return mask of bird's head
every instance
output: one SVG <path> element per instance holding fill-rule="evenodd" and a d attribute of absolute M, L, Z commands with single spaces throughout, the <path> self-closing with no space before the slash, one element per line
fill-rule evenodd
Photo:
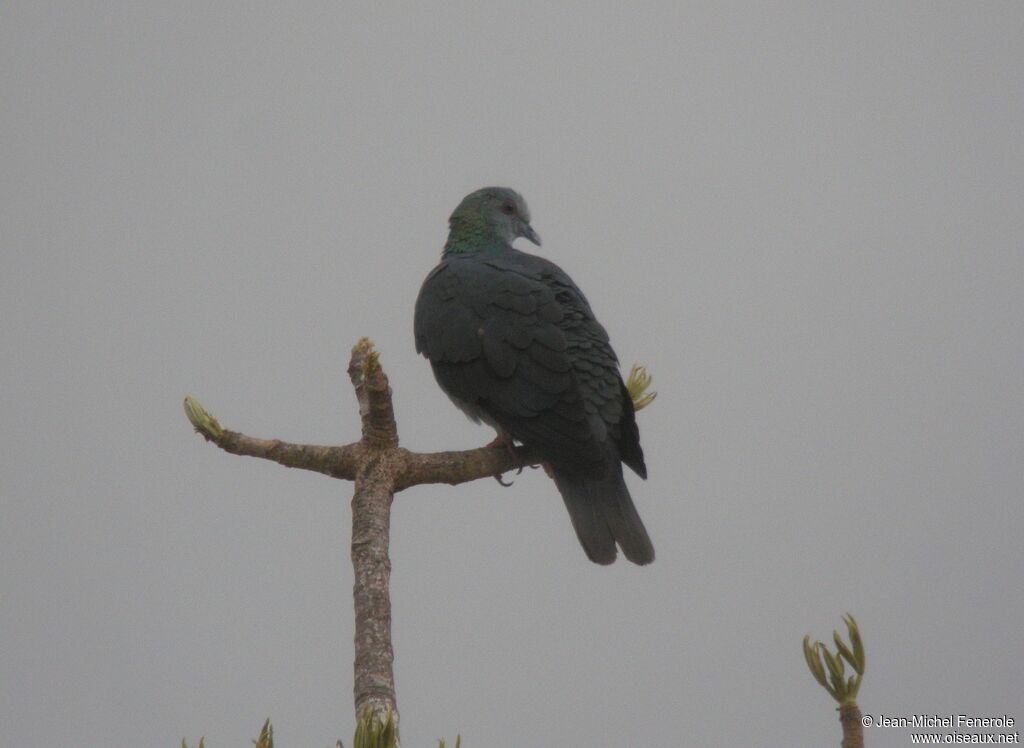
<path fill-rule="evenodd" d="M 529 210 L 524 199 L 512 189 L 500 187 L 488 187 L 476 191 L 466 196 L 452 214 L 449 220 L 450 230 L 449 244 L 455 239 L 472 236 L 491 235 L 511 244 L 517 237 L 523 237 L 540 247 L 541 239 L 531 226 Z"/>

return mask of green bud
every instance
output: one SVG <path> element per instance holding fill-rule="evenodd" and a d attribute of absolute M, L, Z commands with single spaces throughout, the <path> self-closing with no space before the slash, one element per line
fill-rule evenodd
<path fill-rule="evenodd" d="M 216 419 L 211 415 L 191 396 L 186 396 L 183 405 L 187 417 L 194 427 L 196 431 L 209 440 L 217 441 L 223 437 L 224 430 Z"/>
<path fill-rule="evenodd" d="M 859 675 L 863 675 L 866 668 L 866 656 L 858 625 L 852 615 L 847 613 L 844 620 L 848 627 L 849 637 L 852 647 L 855 661 L 854 668 Z"/>

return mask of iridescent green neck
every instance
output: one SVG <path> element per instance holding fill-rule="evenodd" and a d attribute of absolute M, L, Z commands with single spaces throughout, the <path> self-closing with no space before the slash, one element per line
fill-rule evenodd
<path fill-rule="evenodd" d="M 496 232 L 493 227 L 482 221 L 471 221 L 464 219 L 452 219 L 448 238 L 443 251 L 443 256 L 465 253 L 491 250 L 508 247 L 509 243 Z"/>

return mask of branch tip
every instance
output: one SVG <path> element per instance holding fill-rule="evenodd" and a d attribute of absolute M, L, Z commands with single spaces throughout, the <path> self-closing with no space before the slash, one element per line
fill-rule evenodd
<path fill-rule="evenodd" d="M 843 618 L 847 626 L 851 644 L 847 645 L 836 630 L 832 633 L 837 653 L 830 652 L 827 646 L 819 641 L 812 642 L 809 635 L 804 637 L 803 648 L 806 662 L 813 676 L 818 682 L 841 707 L 848 704 L 856 706 L 856 699 L 865 669 L 865 657 L 863 644 L 857 623 L 848 612 Z M 845 673 L 844 661 L 852 667 L 855 673 L 847 678 Z"/>
<path fill-rule="evenodd" d="M 634 406 L 634 411 L 639 411 L 651 403 L 658 396 L 656 391 L 646 392 L 652 383 L 652 378 L 645 366 L 638 364 L 633 364 L 625 384 Z"/>
<path fill-rule="evenodd" d="M 367 378 L 377 373 L 380 369 L 379 353 L 371 347 L 366 353 L 362 362 L 362 370 L 364 378 Z"/>
<path fill-rule="evenodd" d="M 374 351 L 374 346 L 371 340 L 366 337 L 361 337 L 352 348 L 351 353 L 352 358 L 356 358 L 358 356 L 364 356 Z"/>
<path fill-rule="evenodd" d="M 197 432 L 204 436 L 207 440 L 218 441 L 223 437 L 224 430 L 217 420 L 203 408 L 193 396 L 186 396 L 183 404 L 186 416 Z"/>

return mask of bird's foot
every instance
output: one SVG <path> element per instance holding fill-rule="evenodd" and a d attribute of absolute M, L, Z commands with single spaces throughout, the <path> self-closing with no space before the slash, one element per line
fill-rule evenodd
<path fill-rule="evenodd" d="M 498 431 L 495 439 L 486 445 L 486 448 L 502 448 L 506 450 L 512 458 L 518 459 L 513 437 L 504 431 Z M 505 482 L 500 474 L 494 476 L 495 480 L 504 487 L 508 487 L 513 485 L 513 481 Z M 521 474 L 523 470 L 523 466 L 519 466 L 515 475 Z"/>

